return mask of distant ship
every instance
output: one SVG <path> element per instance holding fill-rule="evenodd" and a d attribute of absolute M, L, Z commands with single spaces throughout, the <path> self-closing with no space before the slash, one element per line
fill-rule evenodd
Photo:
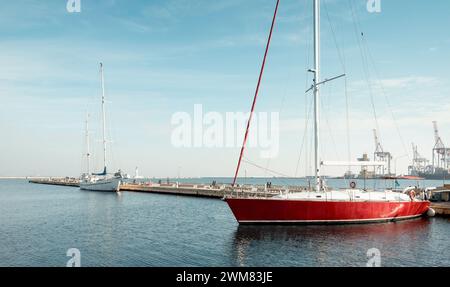
<path fill-rule="evenodd" d="M 89 160 L 90 156 L 89 147 L 89 139 L 88 120 L 87 118 L 86 123 L 87 157 L 87 161 L 88 169 L 87 173 L 82 175 L 80 179 L 80 190 L 101 191 L 109 191 L 118 192 L 120 189 L 120 185 L 123 179 L 121 171 L 118 172 L 113 175 L 108 175 L 106 159 L 107 157 L 106 125 L 105 100 L 104 78 L 103 71 L 103 65 L 104 64 L 100 63 L 101 80 L 102 90 L 102 118 L 103 152 L 103 172 L 90 174 Z"/>
<path fill-rule="evenodd" d="M 381 177 L 381 179 L 390 180 L 421 180 L 425 179 L 423 177 L 408 175 L 401 175 L 399 176 L 385 176 Z"/>
<path fill-rule="evenodd" d="M 448 170 L 443 170 L 441 171 L 437 171 L 433 173 L 431 173 L 419 172 L 418 175 L 419 177 L 430 180 L 441 180 L 450 179 L 450 172 L 449 174 Z"/>
<path fill-rule="evenodd" d="M 333 190 L 328 188 L 320 175 L 321 166 L 326 164 L 320 160 L 319 123 L 319 85 L 345 75 L 338 76 L 329 80 L 320 80 L 319 66 L 320 54 L 320 0 L 314 0 L 314 69 L 310 70 L 315 75 L 311 89 L 314 95 L 314 144 L 315 190 L 282 193 L 273 197 L 251 197 L 235 185 L 247 138 L 253 112 L 258 93 L 260 79 L 263 72 L 266 55 L 264 58 L 250 116 L 233 182 L 233 194 L 224 198 L 235 217 L 240 224 L 337 224 L 383 222 L 415 218 L 421 216 L 429 210 L 430 203 L 426 198 L 426 194 L 414 189 L 407 189 L 403 193 L 386 190 L 380 191 L 367 191 L 356 188 L 356 182 L 351 189 L 339 190 Z M 276 6 L 265 54 L 267 54 L 279 4 L 278 0 Z M 355 164 L 347 163 L 341 165 L 353 165 L 378 166 L 376 162 L 360 162 Z"/>
<path fill-rule="evenodd" d="M 409 176 L 416 176 L 424 179 L 431 180 L 441 180 L 450 179 L 450 174 L 448 170 L 444 168 L 440 167 L 427 166 L 427 167 L 420 170 L 415 170 L 410 167 L 410 168 Z"/>

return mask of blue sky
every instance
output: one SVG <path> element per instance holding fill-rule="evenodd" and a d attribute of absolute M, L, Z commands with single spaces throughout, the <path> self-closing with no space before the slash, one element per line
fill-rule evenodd
<path fill-rule="evenodd" d="M 35 1 L 2 1 L 0 12 L 0 129 L 3 135 L 0 144 L 0 176 L 24 175 L 77 175 L 82 171 L 83 133 L 84 117 L 88 109 L 92 116 L 94 154 L 98 154 L 100 94 L 98 63 L 104 61 L 111 136 L 113 140 L 111 165 L 131 173 L 139 165 L 141 174 L 158 177 L 176 176 L 180 166 L 182 176 L 232 176 L 238 155 L 238 148 L 210 148 L 182 149 L 171 146 L 171 115 L 180 111 L 192 113 L 194 104 L 203 104 L 204 110 L 222 112 L 249 111 L 275 2 L 271 0 L 174 0 L 156 1 L 82 0 L 82 13 L 67 13 L 65 0 Z M 411 157 L 411 142 L 418 143 L 421 154 L 430 158 L 433 141 L 432 120 L 438 121 L 443 140 L 450 143 L 449 96 L 450 35 L 448 31 L 450 3 L 444 0 L 432 1 L 382 0 L 382 13 L 367 13 L 365 0 L 322 0 L 322 75 L 328 77 L 344 72 L 338 52 L 343 56 L 346 70 L 350 115 L 351 158 L 355 158 L 364 152 L 372 153 L 374 148 L 372 129 L 376 126 L 370 102 L 370 83 L 377 113 L 380 137 L 385 148 L 398 157 L 397 170 L 404 173 Z M 282 0 L 256 111 L 281 111 L 280 155 L 269 163 L 252 150 L 247 154 L 253 161 L 289 175 L 294 174 L 304 128 L 305 108 L 311 101 L 303 94 L 310 77 L 305 71 L 309 67 L 307 59 L 311 56 L 311 0 Z M 322 88 L 322 119 L 323 157 L 330 160 L 347 159 L 344 80 L 338 80 Z M 361 30 L 373 59 L 367 80 L 357 39 Z M 308 145 L 304 148 L 299 175 L 307 173 L 311 163 Z M 262 176 L 263 172 L 248 165 L 248 175 Z M 331 174 L 340 174 L 343 170 L 325 170 Z M 352 17 L 350 6 L 356 12 Z M 95 160 L 97 168 L 101 161 Z"/>

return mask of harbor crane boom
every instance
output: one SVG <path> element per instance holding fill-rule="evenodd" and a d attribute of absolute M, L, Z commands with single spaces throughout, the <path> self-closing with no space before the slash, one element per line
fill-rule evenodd
<path fill-rule="evenodd" d="M 390 152 L 385 152 L 379 139 L 379 137 L 376 129 L 373 129 L 374 139 L 375 144 L 374 161 L 377 162 L 385 162 L 387 166 L 387 170 L 386 171 L 385 166 L 379 166 L 375 168 L 375 171 L 376 175 L 385 176 L 390 176 L 391 174 L 391 163 L 392 157 Z"/>

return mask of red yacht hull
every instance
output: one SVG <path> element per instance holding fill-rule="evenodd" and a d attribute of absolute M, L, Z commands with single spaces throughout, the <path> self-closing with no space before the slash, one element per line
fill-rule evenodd
<path fill-rule="evenodd" d="M 430 201 L 404 202 L 365 202 L 343 201 L 319 201 L 297 200 L 275 199 L 257 199 L 235 198 L 227 198 L 226 201 L 238 222 L 242 224 L 281 224 L 285 223 L 290 224 L 334 224 L 357 223 L 383 222 L 416 218 L 426 213 L 430 205 Z"/>

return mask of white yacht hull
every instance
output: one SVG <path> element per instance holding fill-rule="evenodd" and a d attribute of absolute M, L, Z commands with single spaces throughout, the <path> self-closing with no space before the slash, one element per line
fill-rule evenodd
<path fill-rule="evenodd" d="M 80 188 L 81 190 L 100 191 L 109 191 L 118 192 L 120 189 L 121 179 L 119 178 L 111 178 L 107 179 L 102 179 L 92 182 L 80 182 Z"/>

